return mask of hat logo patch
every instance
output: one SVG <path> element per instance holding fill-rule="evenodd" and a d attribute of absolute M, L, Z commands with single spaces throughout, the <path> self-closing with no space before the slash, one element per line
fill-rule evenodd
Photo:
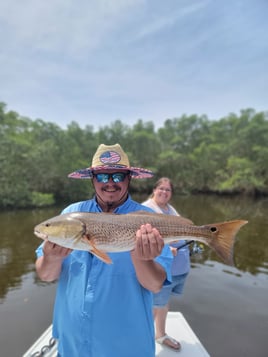
<path fill-rule="evenodd" d="M 107 151 L 103 153 L 102 153 L 99 159 L 100 159 L 100 163 L 101 162 L 104 164 L 113 164 L 118 163 L 121 159 L 121 157 L 117 152 L 113 151 Z"/>

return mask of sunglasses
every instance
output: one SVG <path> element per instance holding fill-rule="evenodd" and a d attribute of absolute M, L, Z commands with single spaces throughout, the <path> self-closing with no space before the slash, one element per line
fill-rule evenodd
<path fill-rule="evenodd" d="M 98 183 L 108 183 L 111 177 L 114 183 L 119 183 L 124 181 L 126 176 L 128 176 L 128 173 L 118 172 L 116 173 L 111 173 L 113 174 L 105 173 L 100 173 L 94 174 L 94 176 L 96 179 Z"/>

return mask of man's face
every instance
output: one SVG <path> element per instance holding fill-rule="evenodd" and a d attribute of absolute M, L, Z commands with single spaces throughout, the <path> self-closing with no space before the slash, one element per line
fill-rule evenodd
<path fill-rule="evenodd" d="M 93 183 L 96 193 L 97 197 L 99 197 L 104 203 L 109 204 L 115 204 L 121 201 L 127 194 L 130 180 L 129 171 L 104 170 L 100 170 L 102 171 L 97 171 L 93 173 Z"/>

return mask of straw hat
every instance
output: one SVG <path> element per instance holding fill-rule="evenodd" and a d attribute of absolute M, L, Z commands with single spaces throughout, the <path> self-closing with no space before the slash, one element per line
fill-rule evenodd
<path fill-rule="evenodd" d="M 130 171 L 130 176 L 133 178 L 150 178 L 154 175 L 152 171 L 146 169 L 135 167 L 131 167 L 129 161 L 128 157 L 119 144 L 111 145 L 109 146 L 102 143 L 98 148 L 93 158 L 91 167 L 86 168 L 78 170 L 69 174 L 68 177 L 78 179 L 93 179 L 93 172 L 102 170 L 125 171 Z"/>

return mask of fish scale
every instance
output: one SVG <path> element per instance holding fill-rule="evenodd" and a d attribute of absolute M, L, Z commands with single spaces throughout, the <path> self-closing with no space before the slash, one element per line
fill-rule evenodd
<path fill-rule="evenodd" d="M 76 212 L 63 214 L 52 218 L 41 223 L 35 227 L 34 233 L 39 237 L 64 247 L 73 249 L 89 251 L 94 254 L 107 263 L 111 263 L 111 258 L 105 253 L 129 251 L 135 248 L 136 233 L 140 226 L 144 224 L 149 223 L 159 231 L 163 239 L 165 244 L 181 240 L 190 240 L 199 241 L 205 244 L 215 251 L 220 258 L 227 264 L 233 265 L 233 248 L 236 235 L 240 228 L 248 222 L 244 220 L 236 220 L 198 226 L 193 225 L 191 221 L 183 217 L 138 211 L 126 214 Z"/>

